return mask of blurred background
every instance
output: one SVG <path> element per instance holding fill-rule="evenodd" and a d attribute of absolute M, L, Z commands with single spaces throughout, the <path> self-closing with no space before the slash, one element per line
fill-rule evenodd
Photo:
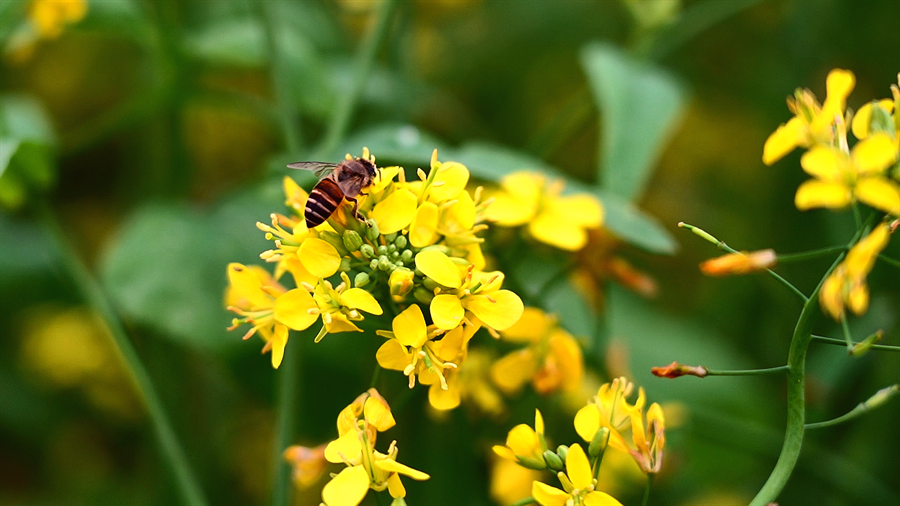
<path fill-rule="evenodd" d="M 888 96 L 900 70 L 900 4 L 894 0 L 499 1 L 481 0 L 353 1 L 73 0 L 63 7 L 42 0 L 4 0 L 0 6 L 0 149 L 0 245 L 0 500 L 4 504 L 173 504 L 179 496 L 140 399 L 106 331 L 67 270 L 66 257 L 76 252 L 103 286 L 150 375 L 209 504 L 266 504 L 288 468 L 276 457 L 278 371 L 236 332 L 226 332 L 232 316 L 223 307 L 227 262 L 259 263 L 258 254 L 269 246 L 254 224 L 284 210 L 281 186 L 286 161 L 339 159 L 368 146 L 380 163 L 425 168 L 434 147 L 442 160 L 459 160 L 487 184 L 513 169 L 552 169 L 572 186 L 604 197 L 609 231 L 579 255 L 586 263 L 611 251 L 654 279 L 656 288 L 639 295 L 595 270 L 596 289 L 588 294 L 566 279 L 542 300 L 586 346 L 586 360 L 596 372 L 591 387 L 624 373 L 646 388 L 649 400 L 672 406 L 664 472 L 654 486 L 653 505 L 746 504 L 764 482 L 781 448 L 786 408 L 783 379 L 770 377 L 663 380 L 650 376 L 649 367 L 676 361 L 722 369 L 784 365 L 800 303 L 768 276 L 716 279 L 701 277 L 696 265 L 718 251 L 675 225 L 681 220 L 702 227 L 737 249 L 796 252 L 845 243 L 854 231 L 851 213 L 796 212 L 792 195 L 805 178 L 796 152 L 770 168 L 760 162 L 766 136 L 790 117 L 784 99 L 800 86 L 825 99 L 825 75 L 833 68 L 851 69 L 858 79 L 849 107 Z M 533 422 L 533 408 L 540 406 L 557 443 L 574 441 L 571 402 L 525 390 L 497 418 L 463 407 L 440 416 L 428 410 L 423 388 L 396 410 L 402 462 L 432 475 L 431 481 L 407 483 L 409 504 L 492 504 L 489 452 L 515 424 Z M 900 403 L 894 402 L 850 423 L 810 432 L 781 504 L 891 504 L 900 501 L 896 472 Z M 335 415 L 370 384 L 378 340 L 343 333 L 316 345 L 295 335 L 289 348 L 302 355 L 290 443 L 313 446 L 333 439 Z M 810 421 L 837 417 L 900 377 L 898 353 L 873 353 L 851 360 L 840 346 L 813 345 L 808 359 Z M 900 344 L 900 274 L 879 263 L 869 278 L 873 297 L 869 313 L 850 322 L 857 338 L 884 328 L 886 344 Z M 803 291 L 812 291 L 831 258 L 777 268 Z M 560 259 L 539 249 L 522 268 L 521 278 L 558 275 Z M 643 479 L 624 473 L 616 489 L 624 505 L 640 502 Z M 291 495 L 294 504 L 318 504 L 323 480 Z M 384 396 L 401 394 L 406 379 L 385 373 Z M 814 333 L 840 338 L 840 328 L 820 318 Z M 617 180 L 618 165 L 638 167 L 626 183 Z M 900 258 L 896 239 L 885 254 Z"/>

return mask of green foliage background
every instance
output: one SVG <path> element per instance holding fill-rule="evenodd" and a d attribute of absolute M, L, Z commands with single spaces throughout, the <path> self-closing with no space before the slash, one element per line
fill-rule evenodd
<path fill-rule="evenodd" d="M 641 32 L 622 1 L 400 1 L 369 61 L 364 53 L 379 3 L 308 1 L 115 1 L 89 1 L 88 16 L 55 40 L 41 42 L 27 61 L 3 60 L 0 77 L 3 174 L 43 193 L 120 313 L 211 505 L 268 503 L 276 476 L 274 450 L 278 376 L 258 347 L 225 330 L 231 316 L 221 307 L 227 262 L 254 263 L 268 244 L 253 224 L 281 210 L 284 162 L 309 159 L 334 160 L 368 146 L 382 165 L 426 166 L 433 148 L 487 182 L 524 167 L 566 176 L 569 187 L 597 193 L 606 205 L 608 228 L 631 244 L 621 254 L 659 280 L 660 294 L 647 301 L 613 284 L 606 288 L 604 312 L 595 312 L 565 280 L 540 293 L 562 261 L 538 247 L 509 274 L 524 296 L 560 314 L 563 326 L 588 340 L 587 361 L 602 370 L 610 338 L 627 345 L 629 369 L 652 401 L 682 403 L 688 412 L 683 424 L 669 429 L 665 472 L 654 486 L 653 505 L 736 504 L 749 500 L 772 469 L 781 444 L 785 405 L 783 380 L 769 377 L 662 380 L 650 376 L 649 367 L 675 361 L 721 369 L 782 366 L 800 305 L 781 286 L 764 276 L 720 280 L 700 277 L 696 265 L 717 251 L 675 226 L 679 220 L 699 225 L 739 249 L 808 250 L 844 242 L 854 227 L 850 213 L 796 212 L 792 195 L 804 177 L 796 153 L 770 168 L 761 163 L 763 141 L 789 115 L 783 100 L 797 87 L 809 87 L 822 99 L 826 72 L 839 66 L 857 73 L 850 108 L 887 95 L 900 70 L 900 4 L 892 0 L 686 0 L 672 24 Z M 36 308 L 77 306 L 84 303 L 60 266 L 60 248 L 36 218 L 36 196 L 15 212 L 0 213 L 0 500 L 5 504 L 170 504 L 179 498 L 145 416 L 114 416 L 90 403 L 78 388 L 55 388 L 23 361 L 24 342 Z M 540 406 L 557 443 L 575 441 L 570 418 L 557 399 L 523 393 L 500 425 L 460 409 L 436 419 L 426 414 L 423 388 L 406 395 L 401 375 L 382 373 L 385 397 L 412 396 L 395 412 L 402 462 L 432 474 L 428 482 L 408 484 L 410 504 L 489 504 L 486 455 L 513 425 L 531 420 Z M 896 473 L 898 402 L 850 423 L 809 433 L 797 468 L 780 501 L 784 504 L 888 504 L 900 501 Z M 291 442 L 312 446 L 333 439 L 336 413 L 369 385 L 380 340 L 368 335 L 332 335 L 316 346 L 306 335 L 293 336 L 287 351 L 301 356 Z M 808 419 L 821 421 L 844 413 L 879 389 L 898 380 L 900 357 L 888 352 L 849 360 L 841 347 L 813 346 L 809 362 Z M 900 344 L 900 277 L 891 266 L 877 265 L 870 278 L 873 296 L 869 314 L 852 322 L 859 336 L 884 328 L 886 343 Z M 781 266 L 777 270 L 808 293 L 831 260 Z M 6 41 L 23 21 L 25 1 L 6 1 L 0 9 L 0 40 Z M 619 496 L 629 506 L 640 500 L 641 484 Z M 317 504 L 318 490 L 294 496 L 296 504 Z M 822 320 L 815 333 L 839 337 L 839 328 Z M 900 258 L 896 237 L 886 254 Z"/>

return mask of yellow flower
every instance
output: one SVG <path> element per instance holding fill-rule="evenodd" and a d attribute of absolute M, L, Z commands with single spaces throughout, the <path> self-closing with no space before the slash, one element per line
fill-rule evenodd
<path fill-rule="evenodd" d="M 846 257 L 825 280 L 819 293 L 819 301 L 824 311 L 833 318 L 839 321 L 843 319 L 845 314 L 845 305 L 857 315 L 864 314 L 868 307 L 869 293 L 866 278 L 871 270 L 878 255 L 887 245 L 890 239 L 890 227 L 886 224 L 880 224 L 874 228 L 871 233 L 851 248 Z"/>
<path fill-rule="evenodd" d="M 28 9 L 29 18 L 40 37 L 50 39 L 59 37 L 65 25 L 75 23 L 83 19 L 87 11 L 87 0 L 32 0 Z"/>
<path fill-rule="evenodd" d="M 288 329 L 303 330 L 309 327 L 319 317 L 315 314 L 309 313 L 306 309 L 315 306 L 314 298 L 303 288 L 286 290 L 262 269 L 254 266 L 249 268 L 239 263 L 230 263 L 228 267 L 229 288 L 226 297 L 227 308 L 242 317 L 233 319 L 231 330 L 242 324 L 248 323 L 253 326 L 244 336 L 245 341 L 258 332 L 266 342 L 262 352 L 272 351 L 272 366 L 277 369 L 282 361 L 289 334 Z"/>
<path fill-rule="evenodd" d="M 501 337 L 505 340 L 518 343 L 528 343 L 526 347 L 510 353 L 496 362 L 491 369 L 491 376 L 494 382 L 504 393 L 511 394 L 517 393 L 526 382 L 531 381 L 533 386 L 538 393 L 547 394 L 557 390 L 568 391 L 576 390 L 580 386 L 584 368 L 580 346 L 570 334 L 558 326 L 556 318 L 536 308 L 525 308 L 522 316 L 517 323 L 501 333 Z"/>
<path fill-rule="evenodd" d="M 334 477 L 323 489 L 322 496 L 324 503 L 328 506 L 356 506 L 362 501 L 370 488 L 377 491 L 388 490 L 393 498 L 405 497 L 406 492 L 399 475 L 404 475 L 417 480 L 428 480 L 429 475 L 399 463 L 396 459 L 398 452 L 396 441 L 392 442 L 386 455 L 374 450 L 376 431 L 386 430 L 395 424 L 388 405 L 375 389 L 371 389 L 344 409 L 338 419 L 339 432 L 345 430 L 338 439 L 331 442 L 325 447 L 324 454 L 328 461 L 334 463 L 344 463 L 347 467 Z M 363 419 L 358 420 L 360 402 L 365 403 L 362 409 Z M 347 424 L 351 415 L 354 423 Z"/>
<path fill-rule="evenodd" d="M 819 143 L 829 145 L 833 144 L 835 140 L 832 128 L 836 121 L 842 122 L 847 98 L 855 85 L 855 77 L 852 72 L 840 69 L 834 69 L 827 75 L 826 86 L 827 93 L 825 103 L 820 106 L 815 97 L 809 90 L 797 90 L 793 98 L 788 98 L 788 108 L 796 115 L 769 136 L 764 146 L 763 161 L 766 165 L 771 165 L 798 147 L 808 147 Z"/>
<path fill-rule="evenodd" d="M 798 209 L 803 210 L 819 207 L 835 209 L 842 208 L 858 200 L 872 207 L 894 215 L 900 215 L 900 185 L 884 177 L 884 171 L 897 159 L 897 153 L 892 140 L 887 134 L 877 133 L 869 136 L 855 145 L 849 155 L 837 148 L 821 145 L 814 147 L 801 158 L 801 165 L 805 171 L 816 178 L 805 182 L 798 188 L 795 198 L 795 203 Z"/>
<path fill-rule="evenodd" d="M 597 228 L 603 223 L 603 209 L 601 203 L 593 196 L 584 194 L 560 196 L 563 186 L 562 181 L 548 182 L 543 174 L 532 172 L 517 172 L 505 176 L 501 182 L 502 190 L 494 195 L 492 203 L 487 208 L 487 219 L 503 226 L 513 227 L 527 224 L 529 232 L 538 241 L 569 251 L 580 250 L 588 241 L 587 230 Z"/>
<path fill-rule="evenodd" d="M 327 333 L 352 332 L 363 332 L 360 328 L 356 326 L 355 321 L 360 321 L 364 319 L 360 311 L 375 315 L 383 315 L 383 310 L 377 300 L 367 291 L 361 288 L 349 288 L 350 280 L 346 273 L 341 272 L 342 282 L 335 288 L 330 281 L 319 278 L 319 282 L 314 288 L 308 285 L 303 285 L 313 292 L 314 304 L 295 308 L 299 311 L 305 311 L 314 315 L 321 315 L 323 326 L 314 340 L 318 343 Z"/>
<path fill-rule="evenodd" d="M 770 268 L 776 264 L 777 256 L 774 250 L 770 249 L 751 252 L 745 251 L 723 255 L 714 259 L 707 260 L 700 264 L 700 270 L 705 274 L 711 276 L 717 276 L 740 275 L 756 272 Z"/>
<path fill-rule="evenodd" d="M 317 232 L 308 230 L 302 217 L 294 219 L 273 213 L 271 217 L 272 226 L 258 222 L 256 227 L 266 233 L 266 238 L 275 242 L 275 248 L 261 253 L 260 258 L 269 262 L 277 262 L 275 278 L 280 279 L 284 272 L 290 272 L 296 284 L 315 283 L 318 279 L 331 276 L 337 272 L 341 264 L 342 257 L 330 243 L 316 237 Z M 290 228 L 291 232 L 284 228 Z"/>
<path fill-rule="evenodd" d="M 541 472 L 522 467 L 511 461 L 504 458 L 494 458 L 491 466 L 490 477 L 490 496 L 497 503 L 503 505 L 509 505 L 530 495 L 533 482 L 541 477 Z"/>
<path fill-rule="evenodd" d="M 563 486 L 564 491 L 535 480 L 532 486 L 532 495 L 537 502 L 543 506 L 583 505 L 588 506 L 621 506 L 620 502 L 608 494 L 595 490 L 596 482 L 591 471 L 591 467 L 587 457 L 580 445 L 574 444 L 568 450 L 565 463 L 567 473 L 559 472 L 558 477 Z"/>
<path fill-rule="evenodd" d="M 646 432 L 642 409 L 638 405 L 629 409 L 632 425 L 632 439 L 634 446 L 629 452 L 644 472 L 650 474 L 659 472 L 661 468 L 665 441 L 665 421 L 662 409 L 658 403 L 652 403 L 648 410 L 646 420 Z"/>
<path fill-rule="evenodd" d="M 493 356 L 488 352 L 482 349 L 467 350 L 467 355 L 465 359 L 465 367 L 460 368 L 458 372 L 459 396 L 464 403 L 475 408 L 479 412 L 495 418 L 499 417 L 506 411 L 502 396 L 494 387 L 490 379 L 490 369 L 493 362 Z"/>
<path fill-rule="evenodd" d="M 286 449 L 283 454 L 284 460 L 292 466 L 292 477 L 296 487 L 305 488 L 316 482 L 324 473 L 327 462 L 325 458 L 325 446 L 324 444 L 314 448 L 309 448 L 297 445 L 291 446 Z"/>
<path fill-rule="evenodd" d="M 853 118 L 851 125 L 851 129 L 855 137 L 860 140 L 864 139 L 870 135 L 871 131 L 871 126 L 872 114 L 875 108 L 879 108 L 889 115 L 894 111 L 894 102 L 889 99 L 881 99 L 864 104 L 856 113 Z"/>
<path fill-rule="evenodd" d="M 516 425 L 508 434 L 505 446 L 495 445 L 492 450 L 502 458 L 518 463 L 526 468 L 538 470 L 548 468 L 542 454 L 548 449 L 544 434 L 544 422 L 540 411 L 535 409 L 535 425 L 534 430 L 526 424 Z"/>

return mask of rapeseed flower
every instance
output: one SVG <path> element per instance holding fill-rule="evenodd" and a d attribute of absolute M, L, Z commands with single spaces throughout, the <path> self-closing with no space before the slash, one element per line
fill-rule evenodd
<path fill-rule="evenodd" d="M 608 494 L 596 490 L 596 481 L 591 470 L 591 465 L 583 449 L 577 443 L 568 448 L 565 461 L 566 473 L 560 472 L 557 475 L 563 487 L 562 490 L 537 481 L 532 484 L 532 495 L 537 502 L 543 506 L 583 505 L 588 506 L 621 506 L 620 502 Z"/>
<path fill-rule="evenodd" d="M 534 429 L 526 424 L 519 424 L 509 431 L 505 446 L 495 445 L 492 450 L 502 458 L 515 462 L 527 468 L 537 470 L 546 469 L 547 465 L 543 456 L 548 447 L 544 435 L 544 422 L 540 411 L 536 409 Z"/>
<path fill-rule="evenodd" d="M 824 282 L 819 293 L 819 301 L 826 314 L 839 321 L 845 317 L 845 308 L 849 307 L 852 312 L 858 315 L 864 314 L 868 307 L 869 299 L 869 291 L 866 278 L 873 267 L 876 259 L 879 254 L 887 245 L 890 239 L 890 227 L 886 224 L 879 224 L 864 238 L 851 248 L 846 257 L 829 275 Z"/>
<path fill-rule="evenodd" d="M 600 227 L 603 222 L 604 211 L 599 199 L 587 194 L 561 195 L 563 184 L 562 180 L 550 181 L 541 173 L 523 171 L 506 175 L 501 182 L 501 191 L 493 195 L 493 200 L 487 210 L 487 219 L 501 226 L 512 227 L 527 225 L 530 235 L 538 241 L 568 251 L 578 251 L 588 243 L 588 230 Z"/>

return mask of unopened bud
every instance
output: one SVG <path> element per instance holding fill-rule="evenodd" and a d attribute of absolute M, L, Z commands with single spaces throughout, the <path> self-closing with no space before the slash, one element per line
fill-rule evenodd
<path fill-rule="evenodd" d="M 389 234 L 388 234 L 384 236 L 385 240 L 388 244 L 392 243 L 396 239 L 398 234 L 396 232 Z"/>
<path fill-rule="evenodd" d="M 351 262 L 349 257 L 342 257 L 340 265 L 339 270 L 344 273 L 350 271 L 351 269 Z"/>
<path fill-rule="evenodd" d="M 390 252 L 389 251 L 386 245 L 382 245 L 378 246 L 377 251 L 379 255 L 386 255 Z"/>
<path fill-rule="evenodd" d="M 568 451 L 569 450 L 568 446 L 564 445 L 559 445 L 556 451 L 557 455 L 564 461 L 566 460 Z"/>
<path fill-rule="evenodd" d="M 564 468 L 563 464 L 563 460 L 555 453 L 549 450 L 543 451 L 543 457 L 547 467 L 554 471 L 562 471 Z"/>
<path fill-rule="evenodd" d="M 858 357 L 863 355 L 869 351 L 872 347 L 875 344 L 883 338 L 883 330 L 880 330 L 870 335 L 862 341 L 855 344 L 850 348 L 849 353 L 851 356 Z"/>
<path fill-rule="evenodd" d="M 338 252 L 342 256 L 348 255 L 349 252 L 345 246 L 342 237 L 336 233 L 331 231 L 321 231 L 318 233 L 318 237 L 332 245 Z"/>
<path fill-rule="evenodd" d="M 398 299 L 407 295 L 414 288 L 414 273 L 409 269 L 402 267 L 398 267 L 393 270 L 389 278 L 389 285 L 391 295 Z"/>
<path fill-rule="evenodd" d="M 358 288 L 364 286 L 368 284 L 370 280 L 368 274 L 364 272 L 360 272 L 355 276 L 354 281 L 354 286 Z"/>
<path fill-rule="evenodd" d="M 708 376 L 708 369 L 703 366 L 689 366 L 681 364 L 677 362 L 673 362 L 665 367 L 652 367 L 651 372 L 654 376 L 672 379 L 686 375 L 693 375 L 702 378 Z"/>
<path fill-rule="evenodd" d="M 433 293 L 435 289 L 439 287 L 440 286 L 437 282 L 430 278 L 426 277 L 423 281 L 423 286 L 427 289 Z"/>
<path fill-rule="evenodd" d="M 408 263 L 412 260 L 413 256 L 413 252 L 408 249 L 404 249 L 400 256 L 400 260 L 404 262 L 404 263 Z"/>
<path fill-rule="evenodd" d="M 353 252 L 359 251 L 363 243 L 362 237 L 359 234 L 359 233 L 353 230 L 346 230 L 342 236 L 343 242 L 348 251 Z"/>
<path fill-rule="evenodd" d="M 900 393 L 900 385 L 896 384 L 880 390 L 862 404 L 867 408 L 870 409 L 878 407 L 885 403 L 892 397 Z"/>
<path fill-rule="evenodd" d="M 542 459 L 539 460 L 531 457 L 523 457 L 517 456 L 518 461 L 519 465 L 528 469 L 537 470 L 543 470 L 547 469 L 547 463 Z"/>
<path fill-rule="evenodd" d="M 606 427 L 600 427 L 595 433 L 588 447 L 588 452 L 591 457 L 595 458 L 603 453 L 608 445 L 610 430 Z"/>
<path fill-rule="evenodd" d="M 767 269 L 772 267 L 776 264 L 777 256 L 774 250 L 769 249 L 752 252 L 741 252 L 728 254 L 712 259 L 706 261 L 700 264 L 700 269 L 705 275 L 716 276 L 741 275 Z"/>
<path fill-rule="evenodd" d="M 407 246 L 408 242 L 406 236 L 400 235 L 395 239 L 394 243 L 399 250 L 402 250 Z"/>
<path fill-rule="evenodd" d="M 371 270 L 375 270 L 378 268 L 379 260 L 378 258 L 373 258 L 370 263 L 369 265 Z"/>
<path fill-rule="evenodd" d="M 386 271 L 390 271 L 394 267 L 392 262 L 385 256 L 380 256 L 378 260 L 377 267 L 379 270 Z"/>
<path fill-rule="evenodd" d="M 393 499 L 391 506 L 407 506 L 407 504 L 404 498 L 405 497 L 400 496 Z"/>
<path fill-rule="evenodd" d="M 414 290 L 413 293 L 414 298 L 419 302 L 426 305 L 430 305 L 431 302 L 434 297 L 434 293 L 423 288 L 419 287 Z"/>
<path fill-rule="evenodd" d="M 379 229 L 377 222 L 373 219 L 368 221 L 369 226 L 366 232 L 366 237 L 372 242 L 376 242 L 380 234 Z"/>

